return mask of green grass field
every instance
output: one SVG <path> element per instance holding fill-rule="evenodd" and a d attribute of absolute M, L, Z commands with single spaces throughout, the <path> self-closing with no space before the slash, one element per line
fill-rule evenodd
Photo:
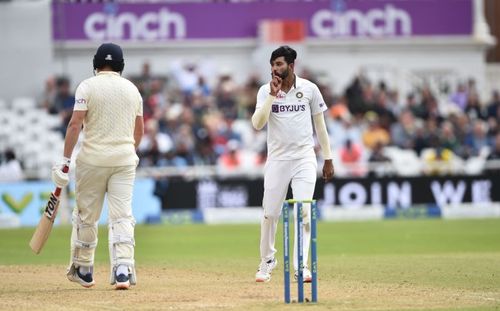
<path fill-rule="evenodd" d="M 319 304 L 310 307 L 317 309 L 352 310 L 500 310 L 500 219 L 470 220 L 395 220 L 342 223 L 318 223 Z M 149 291 L 141 290 L 141 286 L 156 288 L 164 283 L 147 279 L 172 272 L 172 278 L 186 274 L 184 284 L 188 291 L 194 289 L 193 295 L 201 295 L 205 300 L 175 302 L 174 309 L 279 309 L 284 308 L 282 290 L 282 249 L 281 230 L 277 236 L 277 244 L 279 265 L 270 283 L 256 285 L 253 279 L 258 262 L 259 225 L 184 225 L 144 226 L 136 226 L 136 258 L 140 284 L 131 291 L 149 301 Z M 75 285 L 62 278 L 69 256 L 70 227 L 55 228 L 45 248 L 39 256 L 33 255 L 27 245 L 34 228 L 0 230 L 0 275 L 14 277 L 0 286 L 0 301 L 10 301 L 12 306 L 16 306 L 14 299 L 23 297 L 23 293 L 12 296 L 17 280 L 12 270 L 22 274 L 23 269 L 38 271 L 45 267 L 59 272 L 54 284 L 76 290 Z M 107 227 L 100 227 L 99 244 L 96 254 L 96 266 L 107 279 L 108 268 Z M 211 297 L 210 290 L 215 290 L 221 282 L 232 283 L 231 288 L 241 293 L 234 296 L 224 291 L 211 303 L 207 297 Z M 105 284 L 107 280 L 101 280 L 103 288 L 109 293 L 110 286 Z M 162 309 L 161 304 L 152 303 L 150 309 Z M 127 306 L 133 309 L 144 309 L 142 305 Z M 213 289 L 202 287 L 205 280 Z M 176 292 L 165 284 L 168 293 Z M 28 293 L 38 294 L 36 287 Z M 97 309 L 107 309 L 106 304 Z"/>

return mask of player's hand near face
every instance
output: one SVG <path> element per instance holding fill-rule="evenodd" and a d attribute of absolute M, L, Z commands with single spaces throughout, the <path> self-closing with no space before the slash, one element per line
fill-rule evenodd
<path fill-rule="evenodd" d="M 324 182 L 325 181 L 327 181 L 333 178 L 334 173 L 334 169 L 333 162 L 331 159 L 324 161 L 323 172 L 322 170 Z"/>
<path fill-rule="evenodd" d="M 275 96 L 277 96 L 278 93 L 281 88 L 282 84 L 282 80 L 279 76 L 275 75 L 273 75 L 270 84 L 270 95 Z"/>

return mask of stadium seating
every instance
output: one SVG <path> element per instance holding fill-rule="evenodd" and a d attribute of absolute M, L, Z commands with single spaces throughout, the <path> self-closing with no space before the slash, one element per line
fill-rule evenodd
<path fill-rule="evenodd" d="M 50 177 L 50 171 L 53 161 L 62 156 L 63 142 L 63 138 L 61 133 L 57 129 L 61 126 L 61 122 L 58 116 L 49 114 L 43 109 L 37 108 L 35 99 L 27 97 L 22 97 L 14 99 L 10 103 L 4 100 L 0 100 L 0 136 L 0 153 L 4 152 L 8 149 L 12 149 L 22 164 L 25 171 L 25 176 L 30 179 L 46 179 Z"/>

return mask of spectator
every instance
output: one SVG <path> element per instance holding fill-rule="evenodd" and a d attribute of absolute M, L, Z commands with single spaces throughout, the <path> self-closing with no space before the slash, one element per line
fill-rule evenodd
<path fill-rule="evenodd" d="M 500 133 L 498 133 L 495 137 L 494 143 L 492 146 L 491 152 L 490 153 L 487 158 L 489 160 L 500 160 Z M 499 168 L 500 170 L 500 167 Z"/>
<path fill-rule="evenodd" d="M 219 77 L 219 81 L 215 91 L 216 103 L 218 108 L 222 113 L 225 119 L 235 120 L 238 114 L 237 95 L 238 89 L 232 77 L 229 73 L 224 73 Z"/>
<path fill-rule="evenodd" d="M 350 112 L 355 116 L 360 116 L 364 115 L 367 110 L 366 104 L 363 98 L 363 91 L 362 78 L 361 76 L 357 76 L 346 90 L 345 95 L 346 101 Z"/>
<path fill-rule="evenodd" d="M 177 167 L 181 167 L 194 165 L 195 157 L 195 142 L 196 140 L 191 126 L 187 124 L 182 124 L 178 129 L 174 136 L 175 148 L 175 153 L 171 163 Z"/>
<path fill-rule="evenodd" d="M 54 105 L 50 108 L 49 107 L 49 112 L 53 114 L 57 114 L 60 116 L 62 124 L 60 130 L 65 137 L 66 130 L 72 114 L 75 100 L 74 94 L 70 91 L 70 81 L 67 77 L 62 77 L 57 79 L 56 86 L 57 84 L 57 93 L 54 101 Z"/>
<path fill-rule="evenodd" d="M 382 143 L 377 143 L 374 148 L 368 159 L 368 162 L 374 165 L 370 165 L 369 170 L 369 176 L 380 176 L 387 175 L 387 167 L 382 164 L 390 163 L 391 159 L 384 154 L 384 147 Z"/>
<path fill-rule="evenodd" d="M 197 90 L 200 82 L 199 78 L 200 76 L 197 71 L 197 65 L 193 62 L 187 62 L 183 65 L 178 62 L 172 65 L 172 72 L 175 78 L 178 85 L 184 96 L 189 97 Z"/>
<path fill-rule="evenodd" d="M 410 110 L 416 118 L 423 119 L 427 116 L 427 112 L 425 106 L 417 102 L 414 94 L 412 93 L 407 96 L 406 101 L 406 108 Z"/>
<path fill-rule="evenodd" d="M 490 142 L 494 142 L 496 134 L 499 133 L 500 133 L 500 124 L 497 122 L 500 122 L 500 119 L 490 118 L 487 121 L 487 125 L 488 131 L 487 135 Z"/>
<path fill-rule="evenodd" d="M 413 149 L 414 145 L 416 130 L 416 126 L 415 119 L 411 111 L 412 110 L 404 110 L 399 117 L 399 122 L 392 124 L 390 133 L 392 138 L 392 144 L 404 149 Z"/>
<path fill-rule="evenodd" d="M 470 120 L 469 116 L 463 113 L 458 113 L 460 114 L 453 114 L 449 116 L 449 121 L 453 124 L 455 137 L 456 137 L 459 142 L 463 145 L 465 144 L 465 141 L 467 134 L 470 130 L 472 121 Z M 461 153 L 460 155 L 463 157 L 466 157 L 466 155 Z"/>
<path fill-rule="evenodd" d="M 330 135 L 330 142 L 333 149 L 337 149 L 344 146 L 345 141 L 349 140 L 355 144 L 362 144 L 362 131 L 360 127 L 353 124 L 353 119 L 346 107 L 341 103 L 337 103 L 330 108 L 329 112 L 333 119 L 327 118 L 327 124 Z"/>
<path fill-rule="evenodd" d="M 238 100 L 238 118 L 249 119 L 253 113 L 255 106 L 257 95 L 258 90 L 261 84 L 259 80 L 258 75 L 252 74 L 247 81 L 243 87 L 241 91 L 239 96 L 237 96 Z"/>
<path fill-rule="evenodd" d="M 441 126 L 440 135 L 440 144 L 443 148 L 448 149 L 459 155 L 463 153 L 461 144 L 460 143 L 456 137 L 453 128 L 453 126 L 450 121 L 444 121 Z"/>
<path fill-rule="evenodd" d="M 46 79 L 45 83 L 45 87 L 43 92 L 38 100 L 38 103 L 39 107 L 49 112 L 50 110 L 54 105 L 57 93 L 56 83 L 56 79 L 54 76 L 50 76 Z"/>
<path fill-rule="evenodd" d="M 489 166 L 487 167 L 486 172 L 490 174 L 494 174 L 496 175 L 500 174 L 500 133 L 498 133 L 495 137 L 493 146 L 492 147 L 491 151 L 487 158 Z"/>
<path fill-rule="evenodd" d="M 213 143 L 210 136 L 208 136 L 208 131 L 204 128 L 198 131 L 197 136 L 198 137 L 196 155 L 195 161 L 196 165 L 217 165 L 218 157 L 214 150 Z"/>
<path fill-rule="evenodd" d="M 362 138 L 364 146 L 372 151 L 377 143 L 382 143 L 385 147 L 390 141 L 390 137 L 389 133 L 385 129 L 381 127 L 379 123 L 379 119 L 377 114 L 373 112 L 366 112 L 365 118 L 368 123 L 367 128 L 363 131 Z"/>
<path fill-rule="evenodd" d="M 478 119 L 474 121 L 472 128 L 466 136 L 465 141 L 465 145 L 466 149 L 465 154 L 466 157 L 477 156 L 482 152 L 484 152 L 482 148 L 489 148 L 490 144 L 487 134 L 487 124 L 483 121 Z"/>
<path fill-rule="evenodd" d="M 470 93 L 469 92 L 467 103 L 465 109 L 465 113 L 468 114 L 471 119 L 475 119 L 479 118 L 482 119 L 486 119 L 487 115 L 487 114 L 484 110 L 484 108 L 481 103 L 480 103 L 478 94 L 474 92 Z"/>
<path fill-rule="evenodd" d="M 234 171 L 240 169 L 243 165 L 243 159 L 241 151 L 239 149 L 239 145 L 238 141 L 234 140 L 229 140 L 226 146 L 226 151 L 219 157 L 218 164 L 219 168 L 223 171 L 227 172 Z"/>
<path fill-rule="evenodd" d="M 396 119 L 391 107 L 388 106 L 388 99 L 387 95 L 385 91 L 382 91 L 377 94 L 375 104 L 372 110 L 378 115 L 379 119 L 379 123 L 381 127 L 389 131 L 392 125 Z"/>
<path fill-rule="evenodd" d="M 173 150 L 173 142 L 169 135 L 165 133 L 159 132 L 158 127 L 158 121 L 154 119 L 147 120 L 145 127 L 145 134 L 138 148 L 139 156 L 141 157 L 140 166 L 162 166 L 166 164 L 167 153 Z"/>
<path fill-rule="evenodd" d="M 413 148 L 417 154 L 418 155 L 420 156 L 423 150 L 429 147 L 428 140 L 428 136 L 425 129 L 424 124 L 424 123 L 421 119 L 417 119 L 416 122 L 416 130 L 414 139 L 413 144 Z"/>
<path fill-rule="evenodd" d="M 492 98 L 490 102 L 487 107 L 487 114 L 488 118 L 493 118 L 499 120 L 500 120 L 500 91 L 496 90 L 492 92 Z"/>
<path fill-rule="evenodd" d="M 468 95 L 466 87 L 463 83 L 459 83 L 457 87 L 457 89 L 450 97 L 450 101 L 454 103 L 461 111 L 465 111 L 467 105 Z"/>
<path fill-rule="evenodd" d="M 21 164 L 16 158 L 14 151 L 10 149 L 7 149 L 4 154 L 5 162 L 0 164 L 0 182 L 6 183 L 11 182 L 15 182 L 22 181 L 24 178 L 23 170 L 22 169 Z"/>
<path fill-rule="evenodd" d="M 452 151 L 446 148 L 441 147 L 439 141 L 439 137 L 433 134 L 429 139 L 430 148 L 425 149 L 422 154 L 422 158 L 424 162 L 424 173 L 430 175 L 442 175 L 451 173 L 453 170 L 453 159 L 454 155 Z"/>
<path fill-rule="evenodd" d="M 376 144 L 375 147 L 370 155 L 368 159 L 369 162 L 390 162 L 391 160 L 390 158 L 383 154 L 384 145 L 380 142 Z"/>
<path fill-rule="evenodd" d="M 142 68 L 141 75 L 137 78 L 144 84 L 146 88 L 149 88 L 149 85 L 153 78 L 152 74 L 151 73 L 151 68 L 149 62 L 144 62 L 142 66 Z"/>
<path fill-rule="evenodd" d="M 365 169 L 362 165 L 362 156 L 363 150 L 361 145 L 353 143 L 350 139 L 346 139 L 343 146 L 339 149 L 340 159 L 342 163 L 346 168 L 349 176 L 362 176 L 366 173 Z"/>
<path fill-rule="evenodd" d="M 144 117 L 145 123 L 152 118 L 156 119 L 160 119 L 166 112 L 168 107 L 168 102 L 166 97 L 163 91 L 163 82 L 159 79 L 154 79 L 150 81 L 150 89 L 149 94 L 144 99 Z"/>

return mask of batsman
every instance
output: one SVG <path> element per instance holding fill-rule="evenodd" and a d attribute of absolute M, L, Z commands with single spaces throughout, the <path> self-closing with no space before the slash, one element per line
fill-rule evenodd
<path fill-rule="evenodd" d="M 267 124 L 267 140 L 268 154 L 264 172 L 263 216 L 261 222 L 260 256 L 261 260 L 255 277 L 257 282 L 266 282 L 270 280 L 272 271 L 277 266 L 275 243 L 275 236 L 283 202 L 286 196 L 290 182 L 293 193 L 293 198 L 297 200 L 308 200 L 313 198 L 314 190 L 317 176 L 317 162 L 314 150 L 313 123 L 322 152 L 324 162 L 322 173 L 324 180 L 331 179 L 334 173 L 331 151 L 323 113 L 327 108 L 318 87 L 312 82 L 297 76 L 294 72 L 295 67 L 296 51 L 288 46 L 282 46 L 272 52 L 270 60 L 271 70 L 271 81 L 260 88 L 257 95 L 256 109 L 252 117 L 252 123 L 255 129 L 260 130 Z M 311 233 L 308 225 L 311 219 L 310 204 L 304 204 L 303 210 L 304 228 L 303 259 L 307 263 Z M 298 269 L 297 250 L 297 230 L 295 230 L 294 247 L 294 267 L 296 278 Z M 303 268 L 304 282 L 311 282 L 311 273 L 306 264 Z M 298 222 L 295 218 L 295 229 Z"/>
<path fill-rule="evenodd" d="M 52 179 L 58 187 L 65 187 L 69 181 L 68 174 L 62 171 L 62 167 L 69 166 L 73 150 L 83 127 L 83 137 L 82 146 L 76 158 L 75 172 L 76 178 L 76 205 L 72 216 L 71 255 L 67 276 L 69 280 L 85 287 L 92 287 L 95 283 L 93 273 L 95 249 L 98 242 L 98 223 L 106 194 L 109 211 L 109 253 L 111 265 L 110 282 L 117 289 L 127 289 L 136 283 L 136 277 L 134 255 L 134 228 L 135 222 L 132 212 L 132 196 L 136 171 L 139 160 L 136 151 L 144 131 L 142 97 L 134 84 L 121 76 L 124 66 L 123 52 L 120 46 L 110 43 L 105 43 L 98 48 L 93 60 L 94 76 L 81 82 L 76 91 L 74 110 L 67 129 L 64 147 L 64 156 L 61 162 L 52 168 Z"/>

